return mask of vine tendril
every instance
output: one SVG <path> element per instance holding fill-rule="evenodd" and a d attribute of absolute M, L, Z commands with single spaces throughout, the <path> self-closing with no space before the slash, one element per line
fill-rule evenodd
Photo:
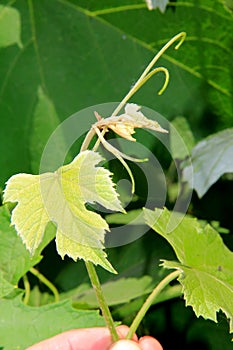
<path fill-rule="evenodd" d="M 181 46 L 184 41 L 186 37 L 186 33 L 185 32 L 181 32 L 173 37 L 173 38 L 169 40 L 155 56 L 146 68 L 135 84 L 113 112 L 111 116 L 116 116 L 118 113 L 127 102 L 144 83 L 153 75 L 159 71 L 163 71 L 166 75 L 166 79 L 164 85 L 160 91 L 159 92 L 160 96 L 163 93 L 166 88 L 168 84 L 169 78 L 167 77 L 167 73 L 168 73 L 167 69 L 163 67 L 155 68 L 156 72 L 152 74 L 150 74 L 154 71 L 149 72 L 158 60 L 171 45 L 179 39 L 179 43 L 175 46 L 176 51 Z"/>
<path fill-rule="evenodd" d="M 171 45 L 175 42 L 179 40 L 175 47 L 176 51 L 181 46 L 184 41 L 186 37 L 186 32 L 181 32 L 168 41 L 153 58 L 139 78 L 135 84 L 126 95 L 117 107 L 113 112 L 111 116 L 116 116 L 122 108 L 133 95 L 154 75 L 159 72 L 163 72 L 165 76 L 165 80 L 163 85 L 157 94 L 161 95 L 165 90 L 169 82 L 169 73 L 166 67 L 157 67 L 153 69 L 152 68 L 158 60 Z M 130 177 L 132 184 L 132 192 L 134 194 L 135 184 L 132 172 L 123 158 L 133 160 L 121 152 L 107 142 L 104 138 L 105 133 L 108 131 L 108 127 L 106 124 L 103 128 L 101 133 L 94 123 L 92 127 L 86 136 L 81 147 L 81 152 L 86 149 L 87 149 L 91 141 L 95 134 L 97 134 L 98 138 L 95 145 L 93 150 L 96 150 L 101 142 L 106 149 L 110 152 L 120 161 L 127 171 Z M 132 159 L 134 160 L 138 161 L 140 160 Z"/>

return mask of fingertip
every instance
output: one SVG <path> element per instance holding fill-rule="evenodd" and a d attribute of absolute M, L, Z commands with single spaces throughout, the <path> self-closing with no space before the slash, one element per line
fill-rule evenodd
<path fill-rule="evenodd" d="M 139 339 L 139 343 L 143 350 L 163 350 L 163 348 L 159 342 L 154 338 L 150 336 L 144 336 Z"/>
<path fill-rule="evenodd" d="M 121 325 L 117 327 L 116 328 L 117 332 L 120 338 L 121 339 L 125 339 L 129 331 L 129 327 L 125 325 Z M 138 341 L 138 338 L 136 334 L 135 333 L 132 339 L 132 340 L 137 341 Z"/>

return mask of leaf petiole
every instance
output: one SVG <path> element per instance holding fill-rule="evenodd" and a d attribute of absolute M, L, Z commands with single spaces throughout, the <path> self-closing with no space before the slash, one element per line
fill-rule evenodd
<path fill-rule="evenodd" d="M 178 277 L 181 273 L 182 272 L 176 270 L 168 275 L 156 286 L 152 292 L 148 297 L 138 312 L 131 325 L 128 333 L 126 337 L 126 339 L 132 339 L 132 338 L 138 327 L 143 318 L 155 299 L 160 293 L 170 282 Z"/>
<path fill-rule="evenodd" d="M 42 274 L 39 271 L 32 267 L 29 271 L 35 276 L 45 285 L 49 288 L 54 295 L 54 300 L 55 302 L 59 302 L 59 294 L 57 288 Z"/>
<path fill-rule="evenodd" d="M 23 301 L 25 305 L 27 305 L 29 301 L 30 295 L 30 283 L 29 283 L 27 275 L 25 274 L 23 277 L 23 281 L 25 292 Z"/>

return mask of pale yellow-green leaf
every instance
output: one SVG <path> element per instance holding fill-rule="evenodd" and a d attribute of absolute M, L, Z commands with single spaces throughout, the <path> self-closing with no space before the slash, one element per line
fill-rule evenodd
<path fill-rule="evenodd" d="M 56 241 L 58 253 L 63 257 L 67 255 L 76 260 L 80 258 L 91 261 L 113 272 L 114 270 L 106 258 L 103 242 L 105 233 L 108 229 L 108 225 L 104 219 L 98 214 L 85 208 L 85 203 L 93 203 L 97 202 L 103 206 L 111 210 L 116 210 L 124 212 L 119 200 L 112 181 L 110 172 L 102 167 L 96 166 L 103 159 L 98 153 L 91 151 L 83 151 L 70 164 L 60 167 L 55 173 L 45 173 L 41 175 L 19 174 L 13 176 L 8 180 L 4 195 L 4 202 L 18 202 L 12 213 L 12 223 L 26 245 L 27 249 L 33 254 L 43 239 L 44 233 L 46 226 L 50 221 L 54 222 L 57 227 Z"/>

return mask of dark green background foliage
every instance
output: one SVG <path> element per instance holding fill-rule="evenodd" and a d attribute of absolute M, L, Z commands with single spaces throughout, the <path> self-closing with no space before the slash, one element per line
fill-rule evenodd
<path fill-rule="evenodd" d="M 37 173 L 41 154 L 49 136 L 59 123 L 81 109 L 97 104 L 121 100 L 159 49 L 173 36 L 182 31 L 187 32 L 187 39 L 177 52 L 171 48 L 158 62 L 170 70 L 170 80 L 168 88 L 162 96 L 155 95 L 163 82 L 162 74 L 153 78 L 133 97 L 132 102 L 152 108 L 170 120 L 183 115 L 173 123 L 187 141 L 190 150 L 199 140 L 233 126 L 233 17 L 231 1 L 211 0 L 179 0 L 170 2 L 164 14 L 157 10 L 149 11 L 144 0 L 110 0 L 106 1 L 88 0 L 17 0 L 8 2 L 0 0 L 0 191 L 11 175 L 21 172 Z M 116 295 L 107 295 L 115 319 L 129 323 L 151 289 L 162 277 L 163 271 L 158 267 L 160 258 L 172 260 L 175 255 L 162 238 L 148 233 L 137 241 L 121 248 L 108 249 L 109 259 L 120 275 L 114 276 L 98 268 L 98 272 L 108 294 L 108 283 L 118 281 L 113 290 L 126 290 L 121 299 L 117 300 Z M 139 334 L 150 334 L 156 336 L 163 344 L 165 349 L 230 349 L 232 345 L 229 339 L 227 322 L 224 315 L 219 314 L 219 323 L 197 319 L 190 308 L 185 308 L 184 302 L 176 297 L 181 295 L 179 286 L 175 285 L 161 295 L 161 303 L 154 304 L 140 325 Z M 37 267 L 58 287 L 62 299 L 71 299 L 74 307 L 83 309 L 97 307 L 91 291 L 88 278 L 82 262 L 72 263 L 68 258 L 61 262 L 52 242 L 43 253 L 44 257 Z M 189 212 L 201 219 L 209 221 L 215 220 L 220 232 L 232 231 L 233 189 L 230 174 L 225 174 L 209 191 L 197 182 L 195 189 L 204 196 L 200 199 L 194 192 Z M 20 301 L 20 295 L 12 299 L 1 299 L 0 313 L 15 313 L 15 317 L 6 318 L 9 327 L 1 332 L 9 335 L 22 333 L 15 322 L 21 322 L 21 314 L 26 317 L 25 307 Z M 149 141 L 151 150 L 155 152 L 167 175 L 169 187 L 167 206 L 172 208 L 176 186 L 176 175 L 172 169 L 171 160 L 163 151 L 160 145 L 153 145 Z M 50 333 L 40 329 L 44 337 L 75 326 L 85 327 L 82 321 L 77 322 L 74 310 L 66 301 L 61 301 L 54 314 L 59 318 L 63 306 L 67 317 L 62 328 L 54 327 Z M 30 300 L 31 307 L 42 306 L 41 313 L 46 311 L 53 297 L 35 279 L 29 278 L 33 288 Z M 10 277 L 3 267 L 7 260 L 0 259 L 0 277 L 15 285 L 31 265 L 25 252 L 25 262 L 19 262 L 20 270 Z M 9 228 L 9 214 L 5 209 L 1 211 L 0 233 L 6 232 L 15 235 L 14 229 Z M 143 185 L 136 193 L 135 201 L 130 204 L 130 209 L 140 208 L 145 202 Z M 204 163 L 197 161 L 199 171 L 216 155 L 212 145 Z M 92 311 L 86 324 L 95 326 L 103 321 Z M 224 166 L 224 158 L 217 172 L 219 176 L 233 171 L 232 166 Z M 111 164 L 116 180 L 124 176 L 118 164 Z M 17 10 L 4 22 L 4 5 Z M 222 234 L 225 242 L 232 250 L 233 246 L 232 233 Z M 227 158 L 232 153 L 231 138 L 232 129 L 228 130 Z M 5 38 L 3 32 L 8 30 L 10 25 L 16 33 L 10 38 Z M 0 337 L 0 348 L 2 340 L 6 350 L 15 346 Z M 136 184 L 141 175 L 135 166 Z M 39 253 L 32 266 L 41 260 Z M 139 139 L 143 141 L 144 133 L 138 133 Z M 179 152 L 174 150 L 174 156 L 179 159 Z M 129 230 L 133 234 L 134 227 L 130 225 Z M 29 345 L 18 340 L 21 346 Z M 217 144 L 225 134 L 220 134 Z M 185 157 L 182 153 L 179 162 Z M 30 324 L 30 317 L 25 322 Z M 38 340 L 32 337 L 31 342 Z M 4 257 L 2 247 L 0 253 Z"/>

